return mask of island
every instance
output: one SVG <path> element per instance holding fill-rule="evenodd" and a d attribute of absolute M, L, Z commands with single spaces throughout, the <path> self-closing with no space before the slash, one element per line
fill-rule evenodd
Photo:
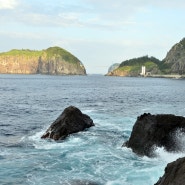
<path fill-rule="evenodd" d="M 86 75 L 86 70 L 84 66 L 80 60 L 69 52 L 62 48 L 58 47 L 51 47 L 49 48 L 41 51 L 25 49 L 20 50 L 14 49 L 10 51 L 6 52 L 0 53 L 0 73 L 3 74 L 39 74 L 60 75 Z"/>

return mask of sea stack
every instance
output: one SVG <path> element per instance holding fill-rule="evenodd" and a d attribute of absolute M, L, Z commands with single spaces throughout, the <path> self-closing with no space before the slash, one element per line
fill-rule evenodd
<path fill-rule="evenodd" d="M 124 145 L 130 148 L 137 154 L 142 156 L 145 155 L 150 157 L 154 156 L 154 151 L 155 147 L 163 147 L 168 151 L 173 151 L 173 152 L 182 150 L 181 144 L 178 141 L 176 135 L 177 137 L 177 132 L 179 131 L 183 133 L 185 132 L 185 118 L 181 116 L 177 116 L 169 114 L 162 114 L 152 115 L 149 113 L 145 113 L 137 118 L 136 122 L 133 128 L 131 135 L 129 139 Z"/>
<path fill-rule="evenodd" d="M 68 135 L 82 131 L 89 127 L 94 126 L 93 120 L 87 115 L 82 113 L 79 109 L 73 106 L 70 106 L 66 108 L 62 113 L 51 125 L 47 130 L 41 137 L 42 138 L 50 138 L 56 140 L 65 139 Z"/>

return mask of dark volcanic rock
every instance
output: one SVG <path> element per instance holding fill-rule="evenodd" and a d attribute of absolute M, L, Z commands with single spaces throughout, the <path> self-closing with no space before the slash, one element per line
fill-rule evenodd
<path fill-rule="evenodd" d="M 146 113 L 138 117 L 136 122 L 133 128 L 131 135 L 129 139 L 124 145 L 130 148 L 136 153 L 139 155 L 144 155 L 152 157 L 154 155 L 153 151 L 156 146 L 160 147 L 164 147 L 167 151 L 180 151 L 181 149 L 181 145 L 180 147 L 176 141 L 175 133 L 176 135 L 177 130 L 181 130 L 183 133 L 185 130 L 185 118 L 180 116 L 170 115 L 172 114 L 166 114 L 152 115 L 148 113 L 147 115 Z"/>
<path fill-rule="evenodd" d="M 171 163 L 169 163 L 165 169 L 165 173 L 159 180 L 155 185 L 185 185 L 185 156 L 184 158 L 180 158 L 177 160 Z"/>
<path fill-rule="evenodd" d="M 63 139 L 69 135 L 70 134 L 78 132 L 83 130 L 92 126 L 94 126 L 93 120 L 87 115 L 82 113 L 79 109 L 73 106 L 69 106 L 71 107 L 66 108 L 60 116 L 54 121 L 41 138 L 50 138 L 56 140 Z"/>

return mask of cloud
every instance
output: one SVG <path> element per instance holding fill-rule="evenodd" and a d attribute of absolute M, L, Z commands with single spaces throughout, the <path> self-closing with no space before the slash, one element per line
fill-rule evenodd
<path fill-rule="evenodd" d="M 115 29 L 122 28 L 127 26 L 136 24 L 140 24 L 137 19 L 139 14 L 148 14 L 151 7 L 170 8 L 179 8 L 184 7 L 185 3 L 184 0 L 179 0 L 174 2 L 165 0 L 150 0 L 152 1 L 144 0 L 118 0 L 114 1 L 110 0 L 63 0 L 43 0 L 4 0 L 0 0 L 0 9 L 9 10 L 13 10 L 9 11 L 0 13 L 1 18 L 0 22 L 18 22 L 27 25 L 40 26 L 38 27 L 45 26 L 72 27 L 73 26 L 78 27 L 82 27 L 100 29 Z"/>
<path fill-rule="evenodd" d="M 16 0 L 0 0 L 0 10 L 5 9 L 12 9 L 16 8 L 16 7 L 18 3 Z"/>

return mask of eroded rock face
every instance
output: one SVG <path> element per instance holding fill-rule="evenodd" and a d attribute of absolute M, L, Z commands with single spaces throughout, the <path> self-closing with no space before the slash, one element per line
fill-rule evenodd
<path fill-rule="evenodd" d="M 156 146 L 160 147 L 164 147 L 167 151 L 180 151 L 181 147 L 177 142 L 175 135 L 176 133 L 179 129 L 183 132 L 185 131 L 185 118 L 180 116 L 177 116 L 169 114 L 164 114 L 152 115 L 148 113 L 147 115 L 146 113 L 138 117 L 136 122 L 133 128 L 131 135 L 129 139 L 124 145 L 130 148 L 136 153 L 141 156 L 145 155 L 150 157 L 155 156 L 153 152 Z"/>
<path fill-rule="evenodd" d="M 42 138 L 50 138 L 56 140 L 62 139 L 66 138 L 70 134 L 85 130 L 87 128 L 94 126 L 93 120 L 87 115 L 82 113 L 79 109 L 73 106 L 69 106 L 71 107 L 66 108 L 63 112 L 51 125 L 47 130 L 41 137 Z"/>
<path fill-rule="evenodd" d="M 183 39 L 178 43 L 173 46 L 167 54 L 164 60 L 163 59 L 164 64 L 165 64 L 169 65 L 171 69 L 170 70 L 169 72 L 172 73 L 181 74 L 179 75 L 185 74 L 185 38 Z"/>
<path fill-rule="evenodd" d="M 84 66 L 80 60 L 76 57 L 67 51 L 59 47 L 51 47 L 47 49 L 39 51 L 29 50 L 12 50 L 8 52 L 2 53 L 0 53 L 0 73 L 11 74 L 39 74 L 60 75 L 86 75 L 86 71 Z"/>
<path fill-rule="evenodd" d="M 165 173 L 159 180 L 155 185 L 184 185 L 185 183 L 185 156 L 184 158 L 180 158 L 173 162 L 168 164 L 166 168 L 165 169 Z"/>

